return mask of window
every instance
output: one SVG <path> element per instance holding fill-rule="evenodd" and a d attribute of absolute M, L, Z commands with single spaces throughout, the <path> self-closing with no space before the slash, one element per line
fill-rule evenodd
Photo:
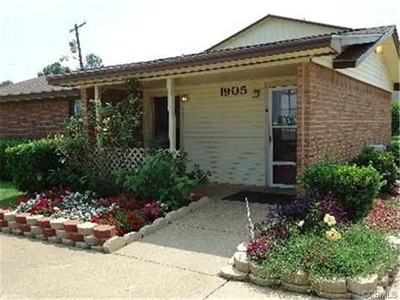
<path fill-rule="evenodd" d="M 78 117 L 82 116 L 82 100 L 78 99 L 76 100 L 74 100 L 73 111 L 73 115 Z"/>

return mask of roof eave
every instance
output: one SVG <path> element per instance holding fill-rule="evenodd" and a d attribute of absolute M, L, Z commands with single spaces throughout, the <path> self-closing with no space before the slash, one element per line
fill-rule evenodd
<path fill-rule="evenodd" d="M 19 94 L 15 95 L 6 95 L 0 96 L 0 102 L 16 101 L 29 100 L 41 100 L 46 99 L 63 98 L 75 96 L 79 96 L 81 94 L 80 93 L 79 89 L 71 89 L 73 90 L 65 91 L 48 92 L 40 93 Z"/>
<path fill-rule="evenodd" d="M 199 53 L 199 55 L 203 55 L 207 57 L 198 59 L 195 57 L 189 57 L 185 60 L 171 63 L 167 61 L 159 63 L 159 65 L 155 65 L 150 62 L 148 66 L 128 66 L 117 69 L 100 69 L 94 72 L 80 72 L 67 74 L 51 76 L 47 78 L 48 82 L 53 85 L 63 85 L 67 83 L 76 82 L 83 80 L 94 79 L 107 76 L 122 76 L 130 74 L 143 74 L 153 72 L 166 71 L 176 69 L 182 69 L 199 66 L 211 65 L 243 60 L 256 57 L 270 56 L 280 54 L 290 53 L 328 47 L 330 48 L 330 36 L 315 37 L 313 40 L 301 40 L 291 44 L 289 41 L 285 43 L 279 43 L 262 47 L 245 48 L 246 52 L 238 53 L 234 49 L 217 51 L 210 53 Z"/>

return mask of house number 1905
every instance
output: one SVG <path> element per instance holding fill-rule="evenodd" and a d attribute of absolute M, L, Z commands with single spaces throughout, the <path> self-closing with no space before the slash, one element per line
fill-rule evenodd
<path fill-rule="evenodd" d="M 223 87 L 220 88 L 220 95 L 224 97 L 232 95 L 242 95 L 247 94 L 247 89 L 246 85 L 241 86 Z"/>

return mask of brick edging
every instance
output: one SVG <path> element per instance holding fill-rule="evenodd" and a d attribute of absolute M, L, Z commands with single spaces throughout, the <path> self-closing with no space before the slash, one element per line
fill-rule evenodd
<path fill-rule="evenodd" d="M 143 226 L 139 231 L 126 233 L 122 236 L 117 236 L 115 226 L 105 225 L 101 225 L 90 222 L 82 222 L 61 218 L 52 218 L 39 215 L 32 215 L 28 213 L 18 213 L 8 210 L 0 209 L 0 228 L 2 233 L 18 235 L 22 235 L 26 237 L 79 248 L 84 249 L 89 249 L 106 253 L 112 253 L 131 243 L 139 240 L 174 222 L 192 212 L 198 210 L 212 201 L 209 197 L 203 197 L 197 201 L 190 203 L 189 205 L 168 213 L 164 217 L 156 219 L 152 224 Z"/>

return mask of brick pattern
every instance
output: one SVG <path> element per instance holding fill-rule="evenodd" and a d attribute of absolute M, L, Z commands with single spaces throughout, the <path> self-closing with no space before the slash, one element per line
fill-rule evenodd
<path fill-rule="evenodd" d="M 33 100 L 26 100 L 16 101 L 0 102 L 0 137 L 15 137 L 38 138 L 45 137 L 50 134 L 61 133 L 63 132 L 64 124 L 65 119 L 69 117 L 70 113 L 70 106 L 69 101 L 77 98 L 76 96 L 71 98 Z"/>
<path fill-rule="evenodd" d="M 339 73 L 333 70 L 311 63 L 303 63 L 298 68 L 298 104 L 297 113 L 298 117 L 297 150 L 297 174 L 301 174 L 302 170 L 308 166 L 323 161 L 327 156 L 342 161 L 347 161 L 359 154 L 368 139 L 376 143 L 389 144 L 391 133 L 391 97 L 390 93 Z"/>

